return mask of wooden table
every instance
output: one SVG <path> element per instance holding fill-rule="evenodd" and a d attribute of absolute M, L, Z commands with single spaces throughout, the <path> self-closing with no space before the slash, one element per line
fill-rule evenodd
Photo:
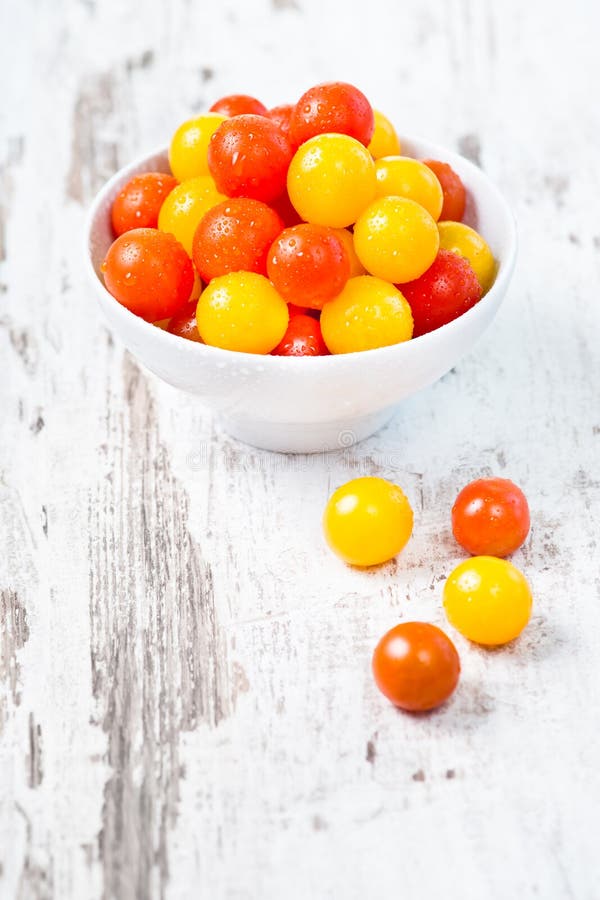
<path fill-rule="evenodd" d="M 2 7 L 3 95 L 0 150 L 1 324 L 0 567 L 0 896 L 4 898 L 222 900 L 360 900 L 384 896 L 473 900 L 598 898 L 599 708 L 600 369 L 599 336 L 600 217 L 598 7 L 591 1 L 376 0 L 361 7 L 309 0 L 196 3 L 7 0 Z M 230 91 L 250 91 L 272 104 L 296 98 L 309 84 L 335 77 L 354 81 L 406 132 L 426 135 L 473 158 L 496 180 L 514 207 L 520 230 L 520 258 L 507 301 L 495 324 L 473 352 L 435 386 L 406 402 L 390 427 L 357 447 L 326 456 L 284 457 L 253 450 L 223 436 L 194 398 L 177 393 L 141 368 L 109 335 L 90 295 L 82 268 L 82 226 L 86 207 L 105 178 L 137 153 L 166 141 L 178 122 Z M 369 671 L 370 653 L 381 633 L 400 619 L 426 619 L 442 625 L 441 584 L 461 554 L 449 535 L 449 508 L 458 489 L 474 476 L 492 473 L 512 477 L 526 489 L 533 510 L 533 533 L 514 561 L 530 578 L 535 595 L 534 619 L 518 643 L 497 653 L 475 649 L 457 636 L 464 676 L 454 700 L 434 715 L 416 719 L 397 712 L 376 692 Z M 320 530 L 321 511 L 331 488 L 357 474 L 378 474 L 401 483 L 416 509 L 415 537 L 399 560 L 371 573 L 348 570 L 325 549 Z"/>

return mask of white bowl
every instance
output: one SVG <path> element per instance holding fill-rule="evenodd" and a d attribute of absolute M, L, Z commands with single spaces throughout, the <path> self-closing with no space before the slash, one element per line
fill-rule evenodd
<path fill-rule="evenodd" d="M 433 332 L 401 344 L 358 353 L 310 358 L 264 356 L 228 351 L 179 338 L 142 320 L 117 302 L 104 287 L 100 267 L 113 238 L 110 222 L 110 206 L 122 186 L 135 174 L 146 171 L 169 171 L 166 148 L 144 155 L 116 173 L 99 192 L 90 209 L 85 229 L 86 264 L 94 291 L 111 328 L 138 360 L 167 383 L 196 395 L 215 412 L 227 432 L 242 441 L 264 449 L 288 452 L 314 452 L 341 448 L 367 437 L 385 424 L 403 399 L 439 379 L 466 353 L 493 320 L 507 289 L 516 257 L 516 232 L 513 217 L 502 195 L 482 171 L 466 159 L 424 139 L 401 137 L 404 153 L 419 158 L 434 158 L 449 162 L 462 179 L 470 195 L 465 220 L 483 234 L 499 264 L 495 284 L 478 304 L 454 321 Z"/>

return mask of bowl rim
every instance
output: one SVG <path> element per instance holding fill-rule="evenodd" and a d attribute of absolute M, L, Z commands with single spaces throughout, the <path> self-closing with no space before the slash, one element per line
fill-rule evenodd
<path fill-rule="evenodd" d="M 125 307 L 109 292 L 95 268 L 92 256 L 90 239 L 98 213 L 108 197 L 122 185 L 126 176 L 142 172 L 140 168 L 149 160 L 161 156 L 168 158 L 168 145 L 162 144 L 150 151 L 139 155 L 116 171 L 103 185 L 94 197 L 85 217 L 83 237 L 86 272 L 105 302 L 115 307 L 115 313 L 154 340 L 165 341 L 173 347 L 177 346 L 182 353 L 203 355 L 216 361 L 238 362 L 248 365 L 259 363 L 272 369 L 283 367 L 289 371 L 289 366 L 305 366 L 307 358 L 312 371 L 315 366 L 329 367 L 340 360 L 383 359 L 394 354 L 404 354 L 408 358 L 412 352 L 418 352 L 429 344 L 434 345 L 443 335 L 449 336 L 482 312 L 482 308 L 501 301 L 506 292 L 515 264 L 518 244 L 516 221 L 511 209 L 498 187 L 481 168 L 465 157 L 427 138 L 416 135 L 399 134 L 401 145 L 414 143 L 427 145 L 437 158 L 465 169 L 484 181 L 502 212 L 508 239 L 508 250 L 500 263 L 494 284 L 480 301 L 460 316 L 437 329 L 406 341 L 377 348 L 311 357 L 282 356 L 269 354 L 257 354 L 226 349 L 183 339 L 145 320 Z"/>

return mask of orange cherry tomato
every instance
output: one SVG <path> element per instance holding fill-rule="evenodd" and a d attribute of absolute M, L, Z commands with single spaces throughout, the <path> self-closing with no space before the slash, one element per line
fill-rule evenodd
<path fill-rule="evenodd" d="M 320 356 L 330 354 L 323 340 L 319 321 L 312 316 L 303 314 L 294 314 L 290 319 L 285 335 L 277 347 L 272 351 L 272 355 L 287 356 Z"/>
<path fill-rule="evenodd" d="M 118 301 L 132 312 L 150 322 L 156 322 L 174 315 L 188 302 L 194 283 L 194 274 L 192 262 L 182 246 L 172 235 L 150 228 L 130 230 L 116 239 L 109 249 L 102 267 L 106 287 Z"/>
<path fill-rule="evenodd" d="M 197 300 L 193 300 L 186 305 L 183 309 L 169 320 L 167 325 L 167 329 L 170 333 L 194 342 L 204 343 L 203 342 L 198 331 L 196 318 Z"/>
<path fill-rule="evenodd" d="M 164 173 L 150 172 L 134 176 L 122 189 L 115 199 L 112 206 L 111 215 L 113 230 L 117 236 L 136 228 L 156 228 L 160 209 L 166 197 L 177 185 L 177 180 L 172 176 Z"/>
<path fill-rule="evenodd" d="M 291 120 L 291 130 L 292 140 L 297 146 L 316 135 L 326 133 L 339 133 L 349 135 L 367 147 L 372 137 L 374 129 L 374 116 L 372 107 L 363 93 L 352 85 L 342 82 L 330 82 L 317 85 L 304 93 L 296 105 Z"/>
<path fill-rule="evenodd" d="M 207 281 L 230 272 L 243 271 L 266 274 L 267 254 L 272 243 L 283 230 L 283 223 L 275 211 L 262 202 L 246 198 L 238 198 L 224 201 L 211 209 L 202 217 L 194 235 L 192 254 L 195 266 L 202 278 Z"/>
<path fill-rule="evenodd" d="M 276 123 L 288 139 L 290 138 L 290 134 L 291 118 L 295 108 L 295 104 L 284 104 L 273 108 L 268 111 L 267 116 Z"/>
<path fill-rule="evenodd" d="M 443 194 L 443 204 L 439 220 L 462 221 L 466 203 L 466 191 L 462 181 L 458 175 L 449 164 L 436 160 L 423 160 L 424 164 L 433 171 L 441 185 Z"/>
<path fill-rule="evenodd" d="M 394 705 L 411 712 L 431 710 L 445 702 L 455 690 L 460 676 L 460 660 L 454 644 L 442 630 L 431 624 L 423 622 L 406 622 L 393 627 L 381 638 L 374 651 L 372 662 L 373 675 L 378 688 Z"/>
<path fill-rule="evenodd" d="M 267 108 L 257 99 L 249 95 L 237 94 L 232 94 L 224 97 L 215 102 L 210 108 L 210 112 L 214 112 L 226 116 L 231 117 L 244 114 L 267 115 Z"/>
<path fill-rule="evenodd" d="M 343 243 L 334 229 L 305 223 L 284 230 L 270 248 L 267 261 L 268 277 L 285 300 L 320 310 L 325 302 L 340 294 L 350 275 L 350 262 Z"/>
<path fill-rule="evenodd" d="M 505 557 L 516 551 L 526 540 L 530 526 L 530 514 L 527 500 L 521 489 L 510 480 L 501 478 L 483 478 L 474 481 L 465 486 L 458 495 L 452 509 L 452 528 L 455 539 L 468 552 L 476 556 L 486 556 Z"/>

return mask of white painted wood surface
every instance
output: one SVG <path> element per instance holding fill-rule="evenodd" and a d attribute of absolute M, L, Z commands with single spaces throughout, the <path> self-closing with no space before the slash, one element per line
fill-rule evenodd
<path fill-rule="evenodd" d="M 0 156 L 2 439 L 0 446 L 0 896 L 4 898 L 220 900 L 360 900 L 371 897 L 596 900 L 600 895 L 597 839 L 600 780 L 599 386 L 600 140 L 598 8 L 594 1 L 521 0 L 373 0 L 359 9 L 325 0 L 252 0 L 209 3 L 4 0 L 0 24 L 3 75 Z M 354 81 L 406 131 L 426 135 L 478 159 L 513 203 L 521 235 L 520 259 L 509 298 L 492 330 L 470 356 L 436 386 L 407 402 L 389 428 L 354 449 L 325 457 L 279 457 L 237 445 L 216 431 L 204 410 L 139 368 L 108 335 L 85 286 L 80 261 L 83 211 L 101 182 L 134 154 L 163 141 L 180 120 L 225 92 L 249 90 L 273 104 L 295 98 L 309 84 L 334 76 Z M 370 650 L 382 632 L 401 619 L 422 618 L 444 625 L 440 595 L 443 578 L 461 556 L 447 531 L 454 493 L 471 477 L 491 472 L 512 477 L 526 488 L 533 509 L 533 534 L 514 562 L 525 570 L 535 590 L 535 617 L 520 641 L 499 653 L 473 649 L 457 636 L 464 677 L 454 700 L 436 714 L 417 719 L 398 713 L 377 694 L 369 673 Z M 346 569 L 323 547 L 320 514 L 330 488 L 358 473 L 390 476 L 406 489 L 416 509 L 415 537 L 397 563 L 364 573 Z"/>

